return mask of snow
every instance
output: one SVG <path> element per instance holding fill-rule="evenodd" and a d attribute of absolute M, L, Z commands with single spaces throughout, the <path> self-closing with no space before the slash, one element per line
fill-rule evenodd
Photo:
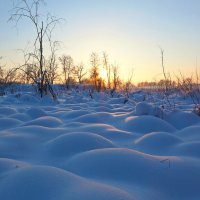
<path fill-rule="evenodd" d="M 42 200 L 46 199 L 51 200 L 78 200 L 82 199 L 93 200 L 154 200 L 158 199 L 167 200 L 196 200 L 200 199 L 200 118 L 191 110 L 192 106 L 189 100 L 177 97 L 179 104 L 174 110 L 163 109 L 160 105 L 162 98 L 156 104 L 149 102 L 143 92 L 132 94 L 132 100 L 130 101 L 120 95 L 112 98 L 106 93 L 95 93 L 92 100 L 86 92 L 78 92 L 73 91 L 69 94 L 62 94 L 58 96 L 58 101 L 54 102 L 50 96 L 41 99 L 29 92 L 24 92 L 20 95 L 8 95 L 0 98 L 1 105 L 0 110 L 0 199 L 5 200 Z M 155 99 L 159 100 L 159 95 L 155 93 Z"/>
<path fill-rule="evenodd" d="M 172 125 L 165 121 L 156 117 L 152 116 L 133 116 L 125 119 L 124 128 L 132 132 L 142 133 L 143 134 L 158 131 L 173 132 L 176 130 Z"/>
<path fill-rule="evenodd" d="M 85 151 L 89 151 L 94 149 L 107 148 L 111 148 L 116 146 L 109 140 L 97 134 L 84 132 L 79 132 L 81 133 L 75 133 L 63 134 L 59 136 L 52 140 L 48 141 L 45 145 L 45 147 L 50 155 L 58 157 L 62 156 L 66 158 L 66 157 L 80 153 Z"/>
<path fill-rule="evenodd" d="M 134 141 L 134 142 L 137 146 L 137 149 L 140 149 L 146 152 L 157 155 L 157 154 L 161 154 L 165 155 L 167 151 L 168 152 L 175 146 L 182 142 L 183 142 L 183 140 L 175 135 L 164 132 L 153 132 L 141 136 L 141 137 Z"/>
<path fill-rule="evenodd" d="M 43 117 L 40 117 L 36 119 L 30 121 L 24 124 L 25 125 L 35 125 L 47 127 L 58 127 L 62 125 L 62 121 L 59 119 L 55 117 L 47 116 Z"/>
<path fill-rule="evenodd" d="M 167 120 L 169 122 L 175 127 L 178 129 L 182 129 L 189 126 L 193 125 L 194 123 L 198 123 L 199 121 L 199 117 L 196 115 L 197 114 L 184 112 L 178 111 L 171 114 L 170 114 Z"/>
<path fill-rule="evenodd" d="M 27 167 L 15 170 L 7 175 L 7 177 L 2 180 L 0 184 L 0 199 L 16 199 L 16 197 L 21 200 L 26 200 L 27 198 L 31 200 L 41 199 L 56 200 L 68 199 L 75 200 L 80 199 L 80 197 L 84 199 L 92 199 L 94 198 L 98 200 L 104 199 L 129 200 L 133 199 L 129 194 L 117 188 L 110 186 L 102 184 L 94 183 L 93 182 L 63 170 L 56 168 L 45 166 L 39 166 L 35 167 Z M 77 192 L 77 188 L 80 190 Z"/>
<path fill-rule="evenodd" d="M 146 102 L 141 102 L 137 104 L 136 107 L 136 115 L 147 115 L 151 113 L 152 113 L 153 109 L 153 107 L 149 104 Z"/>
<path fill-rule="evenodd" d="M 4 117 L 6 118 L 0 118 L 0 130 L 9 129 L 7 128 L 15 127 L 21 124 L 21 121 L 20 120 Z"/>
<path fill-rule="evenodd" d="M 46 114 L 44 110 L 36 107 L 32 107 L 28 109 L 27 109 L 25 113 L 29 116 L 34 119 L 37 118 L 45 116 Z"/>

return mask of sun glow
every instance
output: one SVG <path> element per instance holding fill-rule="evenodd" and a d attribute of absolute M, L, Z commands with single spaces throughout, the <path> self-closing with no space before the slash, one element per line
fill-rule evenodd
<path fill-rule="evenodd" d="M 106 80 L 107 78 L 107 73 L 106 69 L 102 68 L 100 68 L 99 75 L 101 79 Z"/>

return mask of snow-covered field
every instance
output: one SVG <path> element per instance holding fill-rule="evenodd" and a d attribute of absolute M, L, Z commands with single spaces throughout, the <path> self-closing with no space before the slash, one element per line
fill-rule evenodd
<path fill-rule="evenodd" d="M 59 96 L 59 103 L 53 103 L 49 98 L 45 98 L 41 101 L 25 92 L 22 96 L 11 95 L 0 97 L 0 200 L 190 200 L 200 200 L 200 118 L 190 111 L 191 105 L 180 99 L 179 107 L 184 109 L 171 112 L 165 112 L 144 102 L 137 103 L 136 107 L 133 103 L 124 103 L 124 97 L 110 98 L 101 94 L 96 98 L 92 99 L 83 94 L 76 93 L 66 96 Z M 143 99 L 142 94 L 136 94 L 136 99 Z"/>

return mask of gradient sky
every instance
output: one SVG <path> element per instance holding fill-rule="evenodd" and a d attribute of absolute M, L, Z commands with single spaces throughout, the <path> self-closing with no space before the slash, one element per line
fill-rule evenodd
<path fill-rule="evenodd" d="M 94 51 L 98 53 L 105 51 L 110 55 L 110 61 L 119 65 L 123 79 L 127 77 L 132 68 L 134 68 L 134 81 L 151 80 L 162 78 L 159 75 L 162 71 L 160 64 L 160 59 L 159 44 L 165 51 L 166 69 L 172 73 L 178 73 L 180 70 L 187 75 L 200 65 L 200 0 L 46 0 L 46 9 L 57 16 L 67 19 L 55 33 L 54 38 L 63 42 L 62 48 L 60 54 L 64 53 L 72 56 L 77 64 L 82 61 L 89 67 L 89 55 Z M 16 63 L 21 61 L 20 54 L 16 52 L 16 49 L 24 49 L 31 40 L 33 31 L 28 23 L 24 22 L 20 24 L 18 29 L 14 28 L 12 23 L 8 23 L 9 11 L 12 7 L 12 0 L 0 0 L 0 24 L 1 28 L 0 35 L 0 54 L 5 58 L 0 62 L 9 63 Z"/>

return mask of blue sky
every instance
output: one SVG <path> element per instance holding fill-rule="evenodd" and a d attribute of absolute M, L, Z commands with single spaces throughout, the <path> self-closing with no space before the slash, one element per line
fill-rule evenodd
<path fill-rule="evenodd" d="M 159 45 L 165 50 L 166 67 L 172 74 L 176 73 L 180 70 L 187 74 L 192 71 L 195 71 L 196 61 L 200 63 L 200 0 L 70 0 L 46 0 L 46 9 L 57 16 L 67 19 L 55 33 L 54 38 L 63 42 L 62 48 L 59 53 L 69 54 L 74 58 L 77 63 L 82 61 L 89 67 L 89 55 L 94 51 L 98 52 L 107 51 L 110 56 L 111 62 L 118 64 L 121 69 L 121 75 L 125 78 L 130 70 L 134 68 L 135 81 L 146 80 L 153 80 L 157 75 L 161 73 Z M 9 11 L 12 7 L 12 0 L 0 0 L 0 23 L 1 27 L 0 36 L 0 55 L 4 55 L 4 62 L 21 62 L 20 53 L 16 53 L 16 49 L 24 49 L 33 38 L 33 32 L 31 26 L 26 22 L 20 23 L 18 29 L 14 28 L 12 23 L 7 23 L 9 16 Z"/>

